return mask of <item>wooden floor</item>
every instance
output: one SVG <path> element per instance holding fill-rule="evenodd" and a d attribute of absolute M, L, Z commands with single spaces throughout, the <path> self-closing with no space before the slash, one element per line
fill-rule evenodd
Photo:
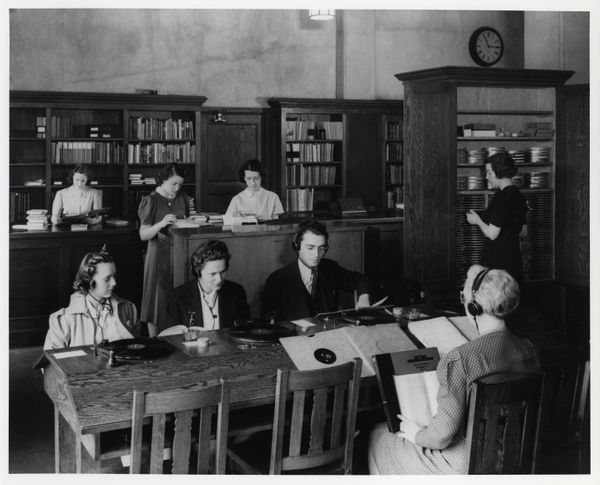
<path fill-rule="evenodd" d="M 54 473 L 53 410 L 51 402 L 43 390 L 41 371 L 32 369 L 32 365 L 41 352 L 40 347 L 29 347 L 9 350 L 10 369 L 9 389 L 9 473 Z M 578 473 L 576 456 L 573 450 L 559 454 L 548 452 L 542 457 L 541 473 L 562 474 Z M 368 433 L 362 433 L 356 440 L 354 470 L 354 474 L 368 474 L 366 461 Z"/>

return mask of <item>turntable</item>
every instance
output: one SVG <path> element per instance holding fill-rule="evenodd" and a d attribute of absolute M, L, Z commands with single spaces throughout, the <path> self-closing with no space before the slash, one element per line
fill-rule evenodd
<path fill-rule="evenodd" d="M 284 327 L 272 324 L 262 323 L 255 323 L 237 326 L 229 330 L 229 335 L 231 340 L 236 343 L 255 346 L 268 346 L 279 343 L 279 338 L 288 337 L 294 335 L 294 330 Z"/>
<path fill-rule="evenodd" d="M 123 339 L 100 344 L 99 348 L 113 352 L 118 361 L 127 360 L 151 360 L 167 356 L 174 351 L 174 347 L 168 342 L 160 339 L 150 338 L 133 338 L 129 339 Z"/>

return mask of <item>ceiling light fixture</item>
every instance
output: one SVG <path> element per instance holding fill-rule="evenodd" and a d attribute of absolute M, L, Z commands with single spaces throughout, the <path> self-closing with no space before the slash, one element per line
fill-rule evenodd
<path fill-rule="evenodd" d="M 334 18 L 335 14 L 335 9 L 309 9 L 309 18 L 313 20 L 330 20 Z"/>

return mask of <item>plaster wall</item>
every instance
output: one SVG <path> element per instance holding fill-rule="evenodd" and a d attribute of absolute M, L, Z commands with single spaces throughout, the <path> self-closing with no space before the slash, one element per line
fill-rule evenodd
<path fill-rule="evenodd" d="M 10 12 L 10 89 L 26 90 L 134 92 L 136 88 L 156 89 L 163 93 L 203 95 L 208 98 L 207 105 L 248 107 L 265 106 L 268 97 L 335 97 L 336 91 L 336 22 L 316 22 L 308 19 L 306 10 L 291 10 L 47 9 L 17 9 Z M 398 99 L 403 97 L 402 86 L 393 75 L 399 72 L 448 65 L 474 65 L 467 50 L 468 37 L 478 26 L 489 25 L 500 31 L 505 40 L 505 53 L 497 67 L 578 68 L 587 68 L 589 54 L 583 43 L 587 25 L 578 15 L 552 13 L 543 18 L 546 27 L 562 22 L 562 38 L 546 46 L 546 36 L 529 12 L 474 11 L 349 10 L 342 12 L 343 45 L 337 47 L 343 54 L 341 77 L 345 98 Z M 562 51 L 560 65 L 556 61 L 557 51 Z M 548 36 L 557 30 L 548 29 Z"/>

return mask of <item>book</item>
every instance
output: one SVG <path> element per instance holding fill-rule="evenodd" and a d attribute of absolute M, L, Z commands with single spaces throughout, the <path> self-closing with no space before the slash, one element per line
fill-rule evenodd
<path fill-rule="evenodd" d="M 319 332 L 311 336 L 297 336 L 281 338 L 280 342 L 298 369 L 303 370 L 313 370 L 346 363 L 357 357 L 361 359 L 363 363 L 361 377 L 375 376 L 375 369 L 372 359 L 372 355 L 415 349 L 415 345 L 401 328 L 395 324 L 381 324 L 370 326 L 349 326 L 327 331 Z"/>
<path fill-rule="evenodd" d="M 437 395 L 439 388 L 439 382 L 436 375 L 436 371 L 440 358 L 438 350 L 434 348 L 419 349 L 374 355 L 373 360 L 389 432 L 398 432 L 400 428 L 399 413 L 423 427 L 429 425 L 437 410 Z"/>
<path fill-rule="evenodd" d="M 434 318 L 410 322 L 408 326 L 409 331 L 426 347 L 437 347 L 442 357 L 454 348 L 468 342 L 468 340 L 447 317 L 442 316 Z"/>

